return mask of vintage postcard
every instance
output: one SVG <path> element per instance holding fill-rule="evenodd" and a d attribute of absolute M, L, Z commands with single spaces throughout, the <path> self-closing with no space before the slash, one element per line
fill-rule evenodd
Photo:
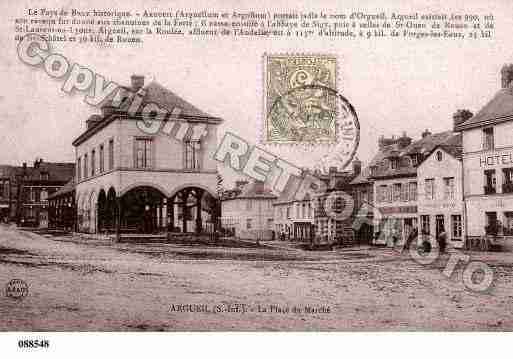
<path fill-rule="evenodd" d="M 141 0 L 33 1 L 2 3 L 0 159 L 0 332 L 12 336 L 14 352 L 55 350 L 63 342 L 51 335 L 56 332 L 173 332 L 441 332 L 510 332 L 513 328 L 513 58 L 511 46 L 513 4 L 506 0 L 453 2 L 427 1 L 222 1 L 202 2 Z"/>

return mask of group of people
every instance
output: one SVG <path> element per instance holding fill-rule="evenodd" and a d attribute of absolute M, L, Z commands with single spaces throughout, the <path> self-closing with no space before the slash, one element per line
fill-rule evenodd
<path fill-rule="evenodd" d="M 442 226 L 437 234 L 436 239 L 440 253 L 445 253 L 447 248 L 447 234 L 443 226 Z M 431 252 L 432 248 L 432 244 L 430 240 L 429 236 L 423 236 L 421 247 L 423 252 L 427 253 Z M 415 227 L 410 233 L 407 238 L 405 245 L 406 248 L 410 248 L 413 241 L 417 239 L 418 235 L 418 231 Z"/>

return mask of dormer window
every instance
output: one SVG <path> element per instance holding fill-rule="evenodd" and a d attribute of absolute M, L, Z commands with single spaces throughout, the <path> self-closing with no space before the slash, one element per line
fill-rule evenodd
<path fill-rule="evenodd" d="M 417 154 L 413 154 L 412 156 L 411 154 L 411 161 L 413 166 L 417 166 L 418 164 L 418 158 Z"/>
<path fill-rule="evenodd" d="M 399 167 L 399 162 L 398 158 L 392 158 L 390 162 L 391 164 L 391 168 L 394 169 L 398 169 Z"/>

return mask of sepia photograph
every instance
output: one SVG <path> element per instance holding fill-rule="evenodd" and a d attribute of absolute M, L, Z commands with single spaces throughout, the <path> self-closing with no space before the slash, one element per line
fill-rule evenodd
<path fill-rule="evenodd" d="M 53 352 L 74 340 L 119 356 L 117 340 L 147 348 L 167 342 L 187 344 L 180 356 L 197 346 L 201 356 L 214 355 L 200 340 L 239 342 L 234 347 L 250 356 L 291 355 L 333 355 L 331 345 L 364 347 L 366 356 L 384 355 L 381 345 L 366 345 L 374 340 L 401 347 L 430 348 L 430 355 L 443 355 L 446 344 L 455 355 L 476 345 L 486 356 L 501 348 L 481 340 L 506 339 L 513 328 L 513 55 L 511 44 L 513 4 L 506 0 L 423 1 L 216 1 L 96 0 L 88 1 L 2 1 L 0 137 L 0 338 L 13 354 Z M 276 344 L 277 334 L 289 333 L 287 346 Z M 257 345 L 260 334 L 269 344 Z"/>

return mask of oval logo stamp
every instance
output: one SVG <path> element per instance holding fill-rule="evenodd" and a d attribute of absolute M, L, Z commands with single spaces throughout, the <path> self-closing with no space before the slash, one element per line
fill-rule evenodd
<path fill-rule="evenodd" d="M 308 156 L 315 158 L 316 168 L 324 172 L 328 172 L 329 167 L 336 166 L 340 171 L 349 164 L 355 155 L 359 142 L 360 128 L 358 119 L 355 109 L 343 95 L 337 91 L 337 66 L 336 57 L 328 55 L 267 55 L 265 59 L 265 105 L 264 142 L 267 144 L 299 146 L 308 152 Z"/>
<path fill-rule="evenodd" d="M 26 282 L 20 279 L 11 279 L 7 284 L 5 290 L 6 297 L 8 297 L 16 299 L 21 299 L 25 298 L 28 294 L 28 286 Z"/>

